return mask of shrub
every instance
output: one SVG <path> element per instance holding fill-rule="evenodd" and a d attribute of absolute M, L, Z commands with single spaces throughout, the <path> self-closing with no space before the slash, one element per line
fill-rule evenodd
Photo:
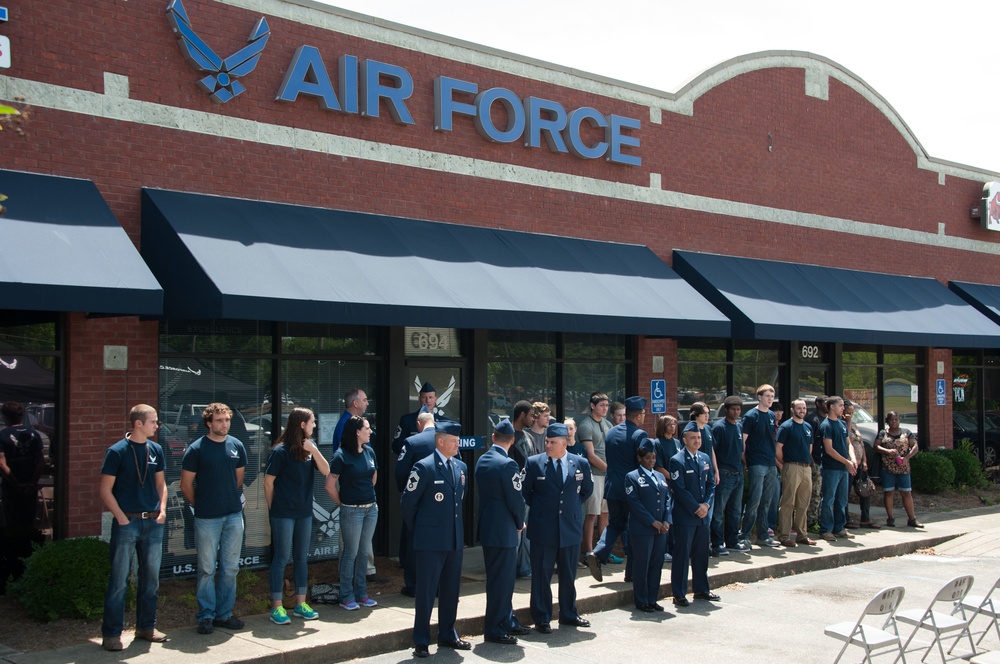
<path fill-rule="evenodd" d="M 937 450 L 934 454 L 940 454 L 949 460 L 954 467 L 955 471 L 954 485 L 957 487 L 962 486 L 973 488 L 980 488 L 986 483 L 979 460 L 971 450 L 971 444 L 964 439 L 957 449 L 945 449 Z"/>
<path fill-rule="evenodd" d="M 937 453 L 919 453 L 910 460 L 913 489 L 923 493 L 937 493 L 952 485 L 955 479 L 955 467 L 947 457 Z"/>
<path fill-rule="evenodd" d="M 8 589 L 10 594 L 17 597 L 31 616 L 44 621 L 51 621 L 63 617 L 97 619 L 102 617 L 105 592 L 110 571 L 110 544 L 96 538 L 76 538 L 52 541 L 36 549 L 27 560 L 24 574 L 20 579 L 10 584 Z"/>

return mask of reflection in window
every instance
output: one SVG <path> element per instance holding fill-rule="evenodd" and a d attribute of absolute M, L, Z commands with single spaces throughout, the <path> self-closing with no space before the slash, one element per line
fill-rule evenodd
<path fill-rule="evenodd" d="M 681 348 L 677 351 L 679 355 L 678 374 L 678 393 L 679 417 L 682 422 L 687 422 L 690 405 L 696 401 L 704 401 L 714 408 L 722 402 L 727 395 L 727 354 L 724 348 Z"/>
<path fill-rule="evenodd" d="M 338 326 L 322 324 L 290 323 L 283 323 L 278 325 L 281 338 L 281 352 L 288 354 L 348 355 L 375 355 L 377 347 L 375 328 L 364 326 Z"/>

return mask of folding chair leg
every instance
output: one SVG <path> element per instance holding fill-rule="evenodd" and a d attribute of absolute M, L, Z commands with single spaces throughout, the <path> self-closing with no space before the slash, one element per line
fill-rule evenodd
<path fill-rule="evenodd" d="M 844 642 L 845 643 L 841 650 L 838 654 L 833 664 L 837 664 L 850 644 L 850 640 Z"/>

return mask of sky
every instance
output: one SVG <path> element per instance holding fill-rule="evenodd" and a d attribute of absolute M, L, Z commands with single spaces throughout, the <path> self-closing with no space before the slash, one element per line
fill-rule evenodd
<path fill-rule="evenodd" d="M 466 0 L 318 0 L 334 6 L 572 68 L 673 93 L 698 74 L 733 57 L 766 50 L 796 50 L 821 55 L 847 68 L 885 98 L 903 119 L 930 156 L 1000 173 L 1000 83 L 997 79 L 997 39 L 990 26 L 996 19 L 996 0 L 957 0 L 917 3 L 894 0 L 841 0 L 837 2 L 700 0 L 627 0 L 620 3 L 591 0 L 508 0 L 498 3 Z"/>

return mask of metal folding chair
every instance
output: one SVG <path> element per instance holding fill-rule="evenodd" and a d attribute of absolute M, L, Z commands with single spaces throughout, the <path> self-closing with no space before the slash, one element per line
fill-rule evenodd
<path fill-rule="evenodd" d="M 855 622 L 843 622 L 826 627 L 823 633 L 833 638 L 844 641 L 844 645 L 835 660 L 834 664 L 840 660 L 849 645 L 857 645 L 865 650 L 865 661 L 870 664 L 872 653 L 881 654 L 891 648 L 899 653 L 893 661 L 894 663 L 901 658 L 904 664 L 906 660 L 900 637 L 895 626 L 895 613 L 906 591 L 901 585 L 884 589 L 875 595 L 864 609 L 859 619 Z M 887 616 L 880 627 L 864 624 L 866 616 Z M 892 632 L 885 630 L 891 623 L 893 628 Z"/>
<path fill-rule="evenodd" d="M 934 637 L 920 661 L 924 662 L 936 643 L 943 662 L 960 657 L 956 656 L 950 658 L 946 656 L 941 640 L 944 635 L 957 632 L 955 641 L 947 652 L 949 656 L 963 636 L 967 637 L 972 650 L 972 656 L 977 653 L 969 629 L 970 619 L 934 611 L 934 606 L 940 602 L 960 602 L 965 599 L 974 582 L 973 575 L 963 575 L 948 581 L 936 595 L 925 610 L 913 609 L 896 612 L 896 621 L 913 625 L 914 629 L 902 648 L 905 652 L 918 631 L 924 629 L 932 632 Z"/>
<path fill-rule="evenodd" d="M 977 634 L 971 630 L 971 625 L 979 615 L 987 616 L 991 621 L 981 633 L 975 644 L 979 646 L 992 627 L 996 631 L 998 639 L 1000 639 L 1000 624 L 997 623 L 1000 616 L 1000 592 L 994 598 L 994 594 L 1000 587 L 1000 579 L 999 577 L 985 596 L 979 595 L 966 595 L 963 600 L 955 601 L 952 614 L 960 613 L 963 617 L 967 616 L 970 626 L 970 633 Z"/>

